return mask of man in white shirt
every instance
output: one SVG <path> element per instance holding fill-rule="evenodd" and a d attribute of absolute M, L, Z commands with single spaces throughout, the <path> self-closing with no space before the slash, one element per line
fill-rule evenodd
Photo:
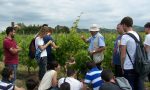
<path fill-rule="evenodd" d="M 145 35 L 144 46 L 147 53 L 148 60 L 150 60 L 150 22 L 148 22 L 144 25 L 146 36 Z M 150 80 L 150 73 L 148 76 L 149 82 Z"/>
<path fill-rule="evenodd" d="M 131 63 L 134 63 L 135 59 L 134 55 L 136 50 L 136 44 L 134 39 L 128 35 L 126 34 L 124 34 L 121 39 L 121 65 L 123 69 L 124 75 L 124 76 L 129 82 L 132 88 L 132 90 L 143 90 L 142 87 L 143 89 L 143 84 L 141 80 L 140 81 L 139 76 L 135 71 L 133 67 L 133 64 Z M 121 24 L 123 28 L 126 33 L 130 33 L 133 34 L 139 41 L 139 35 L 132 29 L 133 21 L 131 17 L 124 17 L 121 21 L 121 23 L 119 24 Z M 130 55 L 131 59 L 129 57 Z M 128 55 L 127 53 L 128 51 Z"/>
<path fill-rule="evenodd" d="M 58 87 L 60 87 L 61 84 L 65 82 L 68 82 L 70 85 L 70 90 L 79 90 L 83 89 L 83 85 L 82 82 L 78 81 L 80 80 L 75 79 L 75 74 L 76 76 L 75 71 L 75 70 L 68 68 L 67 71 L 67 76 L 68 77 L 59 79 L 58 83 Z"/>

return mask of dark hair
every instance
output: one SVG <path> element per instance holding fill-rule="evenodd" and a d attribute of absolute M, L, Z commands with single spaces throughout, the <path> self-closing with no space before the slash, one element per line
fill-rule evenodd
<path fill-rule="evenodd" d="M 70 84 L 67 82 L 65 82 L 60 85 L 60 90 L 70 90 Z"/>
<path fill-rule="evenodd" d="M 42 27 L 47 26 L 48 28 L 48 24 L 43 24 Z"/>
<path fill-rule="evenodd" d="M 58 68 L 58 64 L 59 65 L 57 61 L 53 60 L 54 61 L 50 62 L 51 63 L 47 65 L 47 69 L 50 70 L 54 70 L 57 66 Z"/>
<path fill-rule="evenodd" d="M 1 76 L 2 74 L 2 78 L 8 80 L 11 74 L 12 76 L 13 73 L 13 69 L 9 67 L 5 67 L 2 71 Z"/>
<path fill-rule="evenodd" d="M 67 76 L 69 77 L 75 74 L 75 70 L 71 68 L 68 68 L 67 71 Z"/>
<path fill-rule="evenodd" d="M 150 28 L 150 22 L 147 22 L 144 26 L 144 28 Z"/>
<path fill-rule="evenodd" d="M 101 74 L 101 77 L 104 81 L 109 82 L 114 76 L 113 72 L 110 70 L 103 70 Z"/>
<path fill-rule="evenodd" d="M 6 33 L 7 35 L 11 32 L 13 32 L 14 28 L 12 27 L 7 27 L 6 29 Z"/>
<path fill-rule="evenodd" d="M 86 61 L 86 67 L 89 69 L 93 69 L 91 68 L 96 67 L 96 65 L 94 61 L 88 61 L 87 63 Z"/>
<path fill-rule="evenodd" d="M 26 84 L 27 90 L 36 90 L 34 89 L 38 86 L 39 82 L 37 78 L 36 80 L 33 76 L 32 78 L 30 77 L 26 82 Z"/>
<path fill-rule="evenodd" d="M 133 23 L 133 21 L 131 17 L 127 16 L 128 17 L 125 17 L 122 19 L 120 24 L 123 25 L 124 24 L 128 27 L 132 27 Z"/>

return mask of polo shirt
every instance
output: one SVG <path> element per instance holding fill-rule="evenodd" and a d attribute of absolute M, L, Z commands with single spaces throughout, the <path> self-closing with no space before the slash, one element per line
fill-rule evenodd
<path fill-rule="evenodd" d="M 17 44 L 15 40 L 14 39 L 10 39 L 6 37 L 3 42 L 4 56 L 5 56 L 4 63 L 7 64 L 18 64 L 18 53 L 14 54 L 10 52 L 10 48 L 17 48 Z"/>

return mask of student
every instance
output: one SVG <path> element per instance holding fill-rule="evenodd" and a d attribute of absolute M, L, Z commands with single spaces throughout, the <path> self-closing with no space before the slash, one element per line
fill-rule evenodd
<path fill-rule="evenodd" d="M 23 88 L 19 88 L 10 81 L 13 79 L 14 75 L 13 69 L 9 67 L 5 67 L 2 71 L 1 76 L 2 74 L 2 80 L 0 82 L 0 90 L 26 90 Z"/>
<path fill-rule="evenodd" d="M 133 90 L 143 90 L 144 86 L 144 82 L 140 79 L 140 77 L 136 72 L 134 68 L 132 62 L 133 64 L 135 60 L 135 56 L 134 55 L 136 51 L 136 43 L 134 39 L 128 35 L 126 34 L 124 34 L 121 39 L 121 65 L 124 73 L 124 77 L 128 80 Z M 121 24 L 125 33 L 130 33 L 134 35 L 138 40 L 140 40 L 139 35 L 138 36 L 137 32 L 134 31 L 132 27 L 133 26 L 133 22 L 132 18 L 127 16 L 128 17 L 125 17 L 122 19 L 120 24 Z"/>
<path fill-rule="evenodd" d="M 51 90 L 52 89 L 57 90 L 58 88 L 57 89 L 58 84 L 57 77 L 57 72 L 59 71 L 60 67 L 60 65 L 56 62 L 58 61 L 52 61 L 48 66 L 48 70 L 43 77 L 38 88 L 38 90 Z"/>
<path fill-rule="evenodd" d="M 59 79 L 58 83 L 58 87 L 60 87 L 62 83 L 63 85 L 64 82 L 68 82 L 70 85 L 70 90 L 80 90 L 84 87 L 83 86 L 82 82 L 81 82 L 76 79 L 75 78 L 76 74 L 74 69 L 68 68 L 67 71 L 67 77 Z"/>
<path fill-rule="evenodd" d="M 146 36 L 145 35 L 144 46 L 147 53 L 148 60 L 150 60 L 150 22 L 148 22 L 144 25 Z M 148 76 L 149 82 L 150 80 L 150 73 Z"/>
<path fill-rule="evenodd" d="M 101 78 L 101 74 L 102 70 L 99 70 L 96 66 L 95 62 L 94 61 L 90 61 L 86 63 L 86 66 L 89 70 L 86 74 L 84 81 L 84 85 L 87 86 L 88 85 L 92 86 L 93 90 L 98 90 L 101 85 L 102 85 L 103 81 Z"/>

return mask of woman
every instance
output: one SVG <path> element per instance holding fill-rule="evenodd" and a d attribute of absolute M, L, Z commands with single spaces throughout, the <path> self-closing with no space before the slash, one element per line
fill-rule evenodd
<path fill-rule="evenodd" d="M 43 37 L 46 35 L 49 28 L 47 27 L 42 27 L 37 36 L 35 40 L 35 44 L 36 50 L 40 49 L 41 53 L 40 56 L 40 60 L 38 61 L 39 69 L 39 80 L 41 80 L 44 75 L 46 71 L 47 63 L 47 53 L 46 48 L 53 42 L 51 41 L 50 41 L 45 44 L 44 43 Z"/>
<path fill-rule="evenodd" d="M 47 71 L 42 79 L 40 84 L 38 90 L 58 90 L 57 85 L 58 85 L 57 76 L 57 72 L 58 72 L 60 67 L 58 63 L 56 62 L 58 61 L 52 61 L 48 66 L 48 71 Z"/>

